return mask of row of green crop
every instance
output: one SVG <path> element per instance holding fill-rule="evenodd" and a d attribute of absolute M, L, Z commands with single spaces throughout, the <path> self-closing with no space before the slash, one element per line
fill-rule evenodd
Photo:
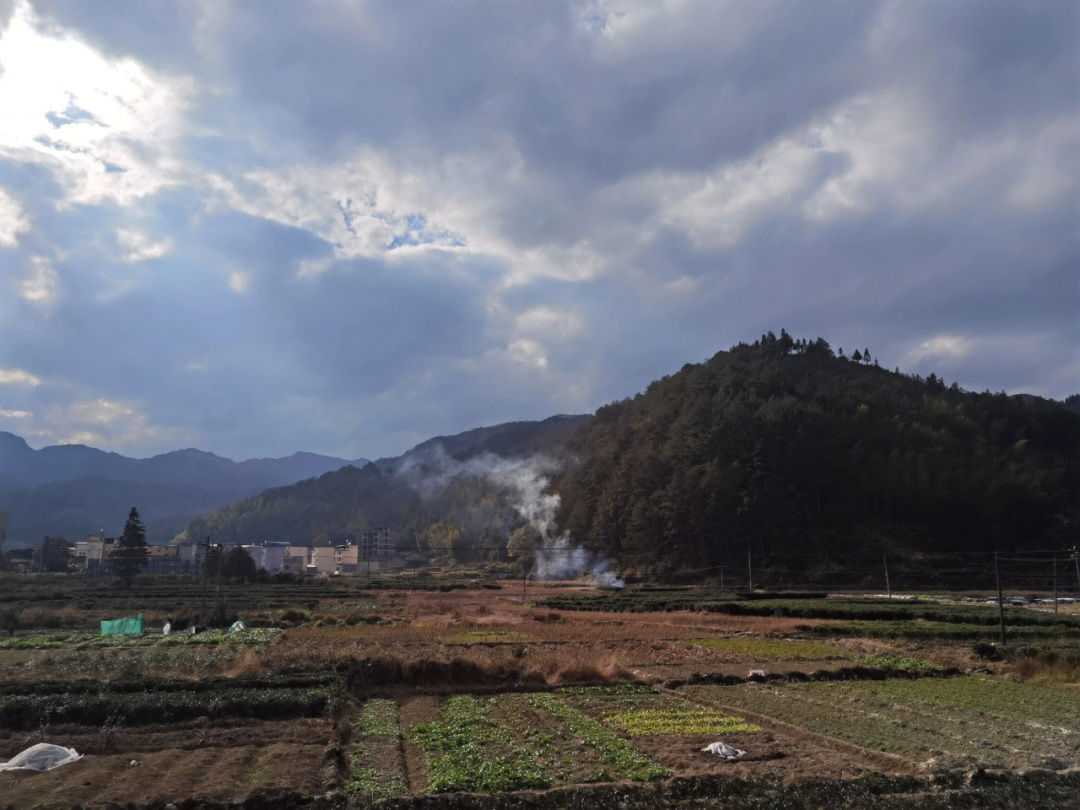
<path fill-rule="evenodd" d="M 881 600 L 841 599 L 776 599 L 768 600 L 716 602 L 705 607 L 707 611 L 733 615 L 772 616 L 797 618 L 878 621 L 923 621 L 991 626 L 1000 622 L 997 607 L 948 605 L 920 602 L 900 602 Z M 1080 629 L 1080 619 L 1071 616 L 1010 607 L 1004 611 L 1006 625 L 1059 627 Z"/>
<path fill-rule="evenodd" d="M 958 641 L 994 640 L 998 638 L 1000 631 L 998 627 L 992 625 L 945 622 L 900 620 L 902 621 L 845 621 L 829 624 L 800 626 L 796 628 L 799 632 L 826 637 L 856 637 L 894 639 L 936 639 Z M 1007 638 L 1027 640 L 1080 638 L 1080 627 L 1068 625 L 1006 625 Z"/>
<path fill-rule="evenodd" d="M 644 755 L 628 742 L 617 735 L 601 723 L 567 704 L 557 695 L 546 693 L 537 693 L 529 696 L 531 705 L 547 712 L 596 751 L 599 758 L 627 778 L 640 781 L 648 781 L 666 778 L 671 773 Z"/>
<path fill-rule="evenodd" d="M 517 744 L 510 733 L 491 721 L 492 701 L 456 694 L 445 701 L 438 721 L 417 725 L 410 733 L 410 740 L 427 754 L 429 767 L 427 791 L 433 793 L 477 790 L 500 791 L 550 787 L 551 779 L 530 753 Z"/>
<path fill-rule="evenodd" d="M 693 611 L 702 610 L 703 606 L 724 599 L 735 599 L 734 593 L 702 588 L 676 588 L 670 589 L 642 588 L 596 594 L 575 594 L 550 597 L 542 603 L 545 607 L 566 610 L 624 612 L 648 612 Z"/>
<path fill-rule="evenodd" d="M 387 699 L 371 699 L 365 703 L 356 730 L 358 741 L 351 756 L 349 778 L 345 790 L 369 800 L 381 799 L 406 793 L 407 787 L 401 775 L 387 772 L 374 766 L 369 760 L 373 748 L 381 743 L 390 743 L 393 748 L 399 748 L 401 733 L 399 722 L 399 708 L 395 701 Z"/>
<path fill-rule="evenodd" d="M 978 605 L 949 605 L 920 600 L 902 601 L 880 599 L 803 598 L 756 594 L 735 596 L 708 589 L 651 590 L 631 590 L 609 594 L 582 594 L 551 597 L 542 603 L 546 607 L 567 610 L 629 612 L 679 611 L 706 611 L 734 615 L 769 616 L 817 619 L 884 621 L 904 621 L 917 620 L 990 626 L 999 623 L 998 609 L 994 606 Z M 1080 618 L 1061 614 L 1053 614 L 1022 608 L 1008 607 L 1005 611 L 1006 624 L 1016 626 L 1048 626 L 1080 629 Z"/>

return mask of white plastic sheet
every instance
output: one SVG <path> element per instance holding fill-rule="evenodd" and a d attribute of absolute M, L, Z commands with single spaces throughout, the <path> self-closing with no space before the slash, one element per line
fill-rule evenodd
<path fill-rule="evenodd" d="M 707 753 L 719 756 L 729 761 L 737 760 L 743 756 L 745 752 L 727 745 L 721 741 L 717 741 L 701 749 L 702 753 Z"/>
<path fill-rule="evenodd" d="M 0 763 L 0 771 L 26 769 L 24 770 L 42 771 L 49 770 L 80 759 L 81 755 L 73 749 L 46 743 L 39 743 L 23 751 L 5 763 Z"/>

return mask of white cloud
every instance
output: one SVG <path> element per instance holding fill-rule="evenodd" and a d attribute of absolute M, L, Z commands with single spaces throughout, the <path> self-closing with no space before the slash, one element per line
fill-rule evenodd
<path fill-rule="evenodd" d="M 584 325 L 583 319 L 575 312 L 560 310 L 549 307 L 534 307 L 516 316 L 515 325 L 518 331 L 529 334 L 548 336 L 554 338 L 568 338 L 580 333 Z"/>
<path fill-rule="evenodd" d="M 977 341 L 963 336 L 950 334 L 942 334 L 921 342 L 909 350 L 903 357 L 903 363 L 915 363 L 928 358 L 957 360 L 968 355 L 977 347 Z"/>
<path fill-rule="evenodd" d="M 167 238 L 154 242 L 143 232 L 132 229 L 118 228 L 116 232 L 117 243 L 124 251 L 125 261 L 136 262 L 160 258 L 168 254 L 172 248 L 172 240 Z"/>
<path fill-rule="evenodd" d="M 507 356 L 513 361 L 524 365 L 533 366 L 539 369 L 546 369 L 548 365 L 548 359 L 543 346 L 536 341 L 525 339 L 519 339 L 511 343 L 507 348 Z"/>
<path fill-rule="evenodd" d="M 769 20 L 777 11 L 776 4 L 771 2 L 745 3 L 738 0 L 591 0 L 577 5 L 575 12 L 579 30 L 590 38 L 596 58 L 606 61 L 621 61 L 660 54 L 682 53 L 697 48 L 707 48 L 711 51 L 727 53 L 742 50 L 751 35 Z"/>
<path fill-rule="evenodd" d="M 543 175 L 529 169 L 517 146 L 504 138 L 485 150 L 442 154 L 420 150 L 396 152 L 363 148 L 347 160 L 331 165 L 296 165 L 281 169 L 250 172 L 236 182 L 217 174 L 209 180 L 220 202 L 236 210 L 310 232 L 332 245 L 336 258 L 375 257 L 393 260 L 435 250 L 502 260 L 509 266 L 508 283 L 521 283 L 540 276 L 570 281 L 594 278 L 605 265 L 600 252 L 589 239 L 568 238 L 564 232 L 523 235 L 520 220 L 536 220 L 536 214 L 525 209 L 531 204 L 552 208 L 565 217 L 565 205 L 553 203 L 559 193 Z M 299 276 L 315 276 L 329 266 L 325 260 L 307 260 L 299 267 Z"/>
<path fill-rule="evenodd" d="M 35 375 L 22 369 L 14 368 L 8 369 L 0 368 L 0 385 L 20 385 L 37 386 L 41 384 L 42 380 Z"/>
<path fill-rule="evenodd" d="M 902 357 L 902 364 L 914 364 L 927 360 L 942 364 L 949 364 L 959 360 L 970 364 L 980 359 L 993 358 L 992 363 L 999 364 L 1003 362 L 1022 364 L 1046 348 L 1049 335 L 1039 332 L 998 334 L 988 333 L 972 336 L 945 333 L 933 336 L 912 346 Z"/>
<path fill-rule="evenodd" d="M 67 412 L 72 418 L 82 422 L 94 424 L 109 424 L 121 419 L 130 419 L 139 413 L 133 405 L 105 399 L 74 403 L 68 407 Z"/>
<path fill-rule="evenodd" d="M 19 203 L 4 188 L 0 186 L 0 247 L 13 247 L 17 245 L 18 239 L 18 234 L 28 231 L 30 227 L 30 222 Z"/>
<path fill-rule="evenodd" d="M 31 267 L 30 275 L 18 283 L 19 294 L 25 299 L 35 303 L 50 303 L 58 296 L 58 275 L 47 258 L 43 256 L 35 256 L 30 259 Z"/>
<path fill-rule="evenodd" d="M 229 287 L 235 292 L 241 294 L 247 290 L 250 284 L 251 278 L 251 273 L 247 271 L 234 271 L 229 274 L 228 283 Z"/>
<path fill-rule="evenodd" d="M 53 405 L 39 418 L 34 419 L 34 426 L 25 432 L 46 441 L 59 444 L 79 443 L 114 449 L 144 447 L 148 445 L 163 446 L 175 446 L 179 443 L 192 441 L 195 437 L 190 430 L 155 424 L 142 409 L 139 402 L 106 398 L 76 401 L 65 405 Z"/>
<path fill-rule="evenodd" d="M 701 249 L 729 248 L 743 241 L 752 227 L 776 215 L 792 216 L 820 224 L 889 206 L 909 215 L 955 205 L 965 206 L 991 192 L 990 206 L 998 200 L 1016 207 L 1045 207 L 1076 191 L 1077 179 L 1067 168 L 1080 162 L 1080 118 L 1071 116 L 1040 125 L 988 131 L 976 139 L 961 143 L 947 139 L 918 92 L 887 91 L 851 98 L 824 116 L 764 145 L 744 159 L 722 163 L 707 171 L 683 173 L 649 171 L 607 188 L 602 194 L 611 205 L 636 205 L 648 212 L 639 233 L 646 242 L 665 228 L 683 233 Z"/>
<path fill-rule="evenodd" d="M 51 169 L 66 190 L 61 205 L 113 201 L 123 205 L 177 182 L 183 165 L 171 152 L 193 84 L 188 80 L 160 76 L 133 59 L 108 59 L 75 35 L 42 29 L 27 2 L 19 3 L 0 41 L 0 157 L 23 162 L 37 162 Z"/>
<path fill-rule="evenodd" d="M 33 416 L 32 412 L 24 410 L 0 408 L 0 418 L 9 419 L 23 419 Z"/>
<path fill-rule="evenodd" d="M 701 249 L 727 248 L 741 242 L 751 227 L 768 217 L 785 212 L 820 222 L 867 208 L 870 187 L 899 173 L 917 147 L 920 116 L 911 100 L 888 94 L 877 97 L 857 97 L 837 107 L 820 122 L 812 122 L 764 145 L 744 159 L 722 163 L 706 172 L 678 173 L 652 172 L 635 177 L 609 188 L 605 193 L 609 201 L 655 208 L 644 234 L 655 234 L 657 225 L 683 232 Z"/>

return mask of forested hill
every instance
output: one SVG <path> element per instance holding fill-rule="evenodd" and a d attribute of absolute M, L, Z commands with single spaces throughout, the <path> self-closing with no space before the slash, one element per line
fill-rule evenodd
<path fill-rule="evenodd" d="M 921 379 L 885 370 L 866 360 L 838 358 L 824 341 L 796 341 L 784 334 L 741 345 L 651 384 L 642 395 L 601 408 L 593 417 L 563 417 L 484 428 L 424 443 L 401 457 L 337 471 L 233 503 L 192 521 L 186 535 L 232 543 L 282 539 L 300 543 L 338 542 L 371 525 L 390 524 L 404 543 L 451 549 L 467 560 L 469 547 L 502 545 L 522 520 L 497 476 L 447 475 L 445 465 L 487 453 L 519 457 L 540 454 L 566 462 L 552 482 L 563 501 L 557 520 L 575 541 L 614 559 L 622 570 L 704 568 L 744 559 L 748 547 L 764 563 L 769 552 L 821 551 L 841 560 L 846 553 L 1043 548 L 1076 544 L 1080 527 L 1080 418 L 1060 403 L 1029 396 L 966 392 L 933 378 Z M 423 487 L 397 472 L 404 467 L 419 472 Z"/>
<path fill-rule="evenodd" d="M 1035 397 L 966 392 L 934 378 L 920 379 L 892 372 L 864 360 L 837 358 L 824 341 L 794 341 L 784 333 L 727 351 L 653 383 L 640 396 L 603 407 L 574 437 L 579 463 L 566 470 L 556 486 L 562 497 L 561 525 L 577 539 L 618 559 L 629 569 L 705 567 L 744 558 L 749 547 L 760 557 L 772 552 L 825 552 L 840 560 L 847 552 L 1037 549 L 1075 544 L 1080 526 L 1080 418 L 1060 403 Z"/>

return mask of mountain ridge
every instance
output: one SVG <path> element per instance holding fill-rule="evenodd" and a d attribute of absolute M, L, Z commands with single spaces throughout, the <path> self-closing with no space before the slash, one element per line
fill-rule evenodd
<path fill-rule="evenodd" d="M 238 462 L 197 448 L 184 448 L 144 458 L 134 458 L 80 444 L 50 445 L 35 450 L 19 435 L 0 431 L 0 507 L 11 514 L 8 536 L 9 546 L 36 545 L 47 534 L 73 539 L 92 533 L 118 534 L 127 511 L 134 504 L 140 508 L 151 542 L 166 542 L 196 515 L 268 488 L 288 484 L 343 467 L 368 463 L 366 459 L 349 460 L 300 451 L 282 458 L 255 458 Z"/>

